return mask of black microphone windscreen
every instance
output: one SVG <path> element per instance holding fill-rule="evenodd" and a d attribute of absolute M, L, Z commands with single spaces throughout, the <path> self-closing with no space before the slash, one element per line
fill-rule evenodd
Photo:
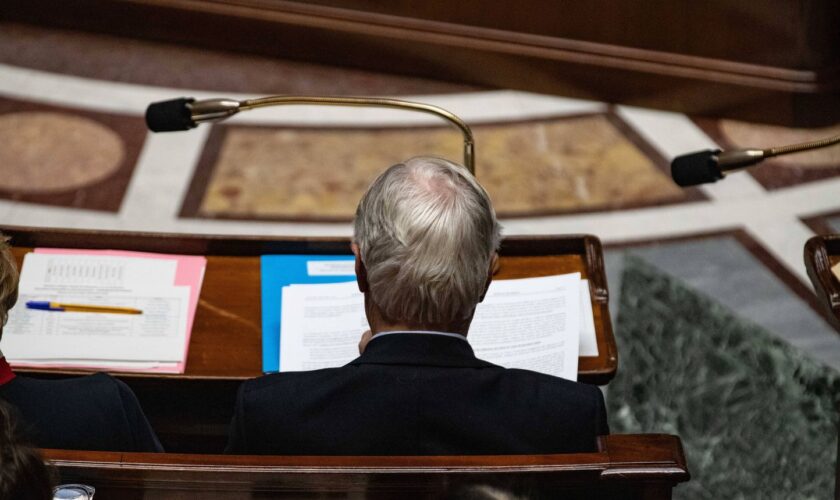
<path fill-rule="evenodd" d="M 714 182 L 724 177 L 723 176 L 717 162 L 716 156 L 721 150 L 707 150 L 680 156 L 674 159 L 671 164 L 671 172 L 673 180 L 680 186 L 685 187 Z"/>
<path fill-rule="evenodd" d="M 147 108 L 145 116 L 148 128 L 154 132 L 177 131 L 187 130 L 196 127 L 187 104 L 194 102 L 194 98 L 180 98 L 171 100 L 158 102 L 150 104 Z"/>

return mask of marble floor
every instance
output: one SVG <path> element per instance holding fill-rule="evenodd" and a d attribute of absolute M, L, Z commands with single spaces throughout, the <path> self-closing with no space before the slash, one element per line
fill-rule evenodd
<path fill-rule="evenodd" d="M 146 131 L 142 119 L 148 103 L 182 96 L 246 98 L 272 94 L 386 95 L 441 106 L 460 116 L 474 129 L 477 143 L 476 176 L 487 186 L 503 220 L 505 234 L 592 233 L 605 243 L 610 288 L 619 291 L 622 262 L 627 254 L 639 256 L 765 328 L 820 361 L 840 370 L 840 336 L 827 324 L 814 302 L 802 260 L 803 243 L 817 232 L 840 231 L 840 148 L 779 159 L 714 184 L 682 191 L 669 181 L 668 166 L 673 156 L 715 147 L 768 147 L 839 133 L 840 126 L 808 131 L 688 116 L 683 114 L 501 89 L 491 89 L 101 36 L 8 24 L 0 26 L 0 142 L 0 225 L 226 234 L 287 235 L 350 235 L 349 218 L 358 195 L 378 170 L 407 156 L 432 153 L 459 160 L 459 136 L 432 117 L 388 110 L 288 106 L 243 113 L 227 122 L 179 133 L 155 134 Z"/>

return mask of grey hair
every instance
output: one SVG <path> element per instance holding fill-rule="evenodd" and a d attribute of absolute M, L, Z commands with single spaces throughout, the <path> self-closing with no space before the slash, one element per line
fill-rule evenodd
<path fill-rule="evenodd" d="M 366 269 L 371 298 L 385 319 L 392 322 L 404 322 L 413 326 L 447 326 L 470 318 L 483 295 L 491 260 L 500 243 L 500 229 L 488 194 L 464 167 L 443 159 L 431 157 L 417 157 L 389 168 L 372 183 L 358 205 L 354 223 L 354 238 Z"/>
<path fill-rule="evenodd" d="M 17 301 L 18 295 L 18 273 L 14 258 L 11 253 L 7 237 L 0 233 L 0 334 L 8 318 L 9 310 L 14 306 Z"/>

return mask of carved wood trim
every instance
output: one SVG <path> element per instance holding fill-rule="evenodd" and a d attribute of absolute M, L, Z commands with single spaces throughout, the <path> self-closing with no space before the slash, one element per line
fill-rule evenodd
<path fill-rule="evenodd" d="M 316 4 L 285 0 L 76 0 L 73 4 L 36 0 L 5 0 L 0 20 L 84 30 L 332 64 L 488 86 L 517 89 L 702 114 L 797 126 L 823 126 L 835 123 L 840 109 L 840 38 L 833 29 L 840 17 L 840 8 L 829 0 L 799 0 L 792 6 L 779 0 L 758 4 L 722 4 L 710 9 L 686 1 L 674 4 L 662 1 L 634 8 L 622 2 L 602 1 L 591 7 L 602 11 L 586 19 L 586 9 L 571 10 L 581 18 L 580 29 L 545 29 L 543 10 L 554 16 L 565 15 L 562 8 L 541 0 L 531 0 L 518 6 L 523 13 L 514 24 L 475 1 L 439 9 L 404 2 L 374 4 L 359 0 L 321 0 Z M 659 22 L 641 9 L 652 9 L 664 18 Z M 622 13 L 629 14 L 632 29 L 624 29 Z M 473 17 L 463 16 L 463 8 L 480 9 Z M 609 36 L 582 37 L 587 32 Z M 648 37 L 664 26 L 663 33 Z M 717 43 L 704 43 L 704 36 Z"/>
<path fill-rule="evenodd" d="M 595 66 L 739 85 L 772 90 L 817 93 L 840 89 L 840 67 L 828 68 L 820 71 L 783 68 L 630 47 L 472 26 L 280 0 L 270 2 L 263 0 L 121 0 L 129 3 L 220 15 L 378 37 L 470 49 Z"/>

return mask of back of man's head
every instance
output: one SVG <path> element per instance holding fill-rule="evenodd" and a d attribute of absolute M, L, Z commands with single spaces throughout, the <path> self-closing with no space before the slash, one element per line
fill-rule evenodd
<path fill-rule="evenodd" d="M 371 298 L 385 320 L 414 327 L 441 328 L 468 320 L 485 291 L 490 263 L 500 241 L 500 229 L 487 193 L 464 167 L 440 158 L 417 157 L 391 167 L 373 182 L 359 204 L 355 217 L 354 238 L 366 269 Z"/>
<path fill-rule="evenodd" d="M 0 233 L 0 335 L 8 317 L 8 312 L 14 306 L 17 301 L 18 293 L 18 271 L 7 241 L 7 237 Z"/>

